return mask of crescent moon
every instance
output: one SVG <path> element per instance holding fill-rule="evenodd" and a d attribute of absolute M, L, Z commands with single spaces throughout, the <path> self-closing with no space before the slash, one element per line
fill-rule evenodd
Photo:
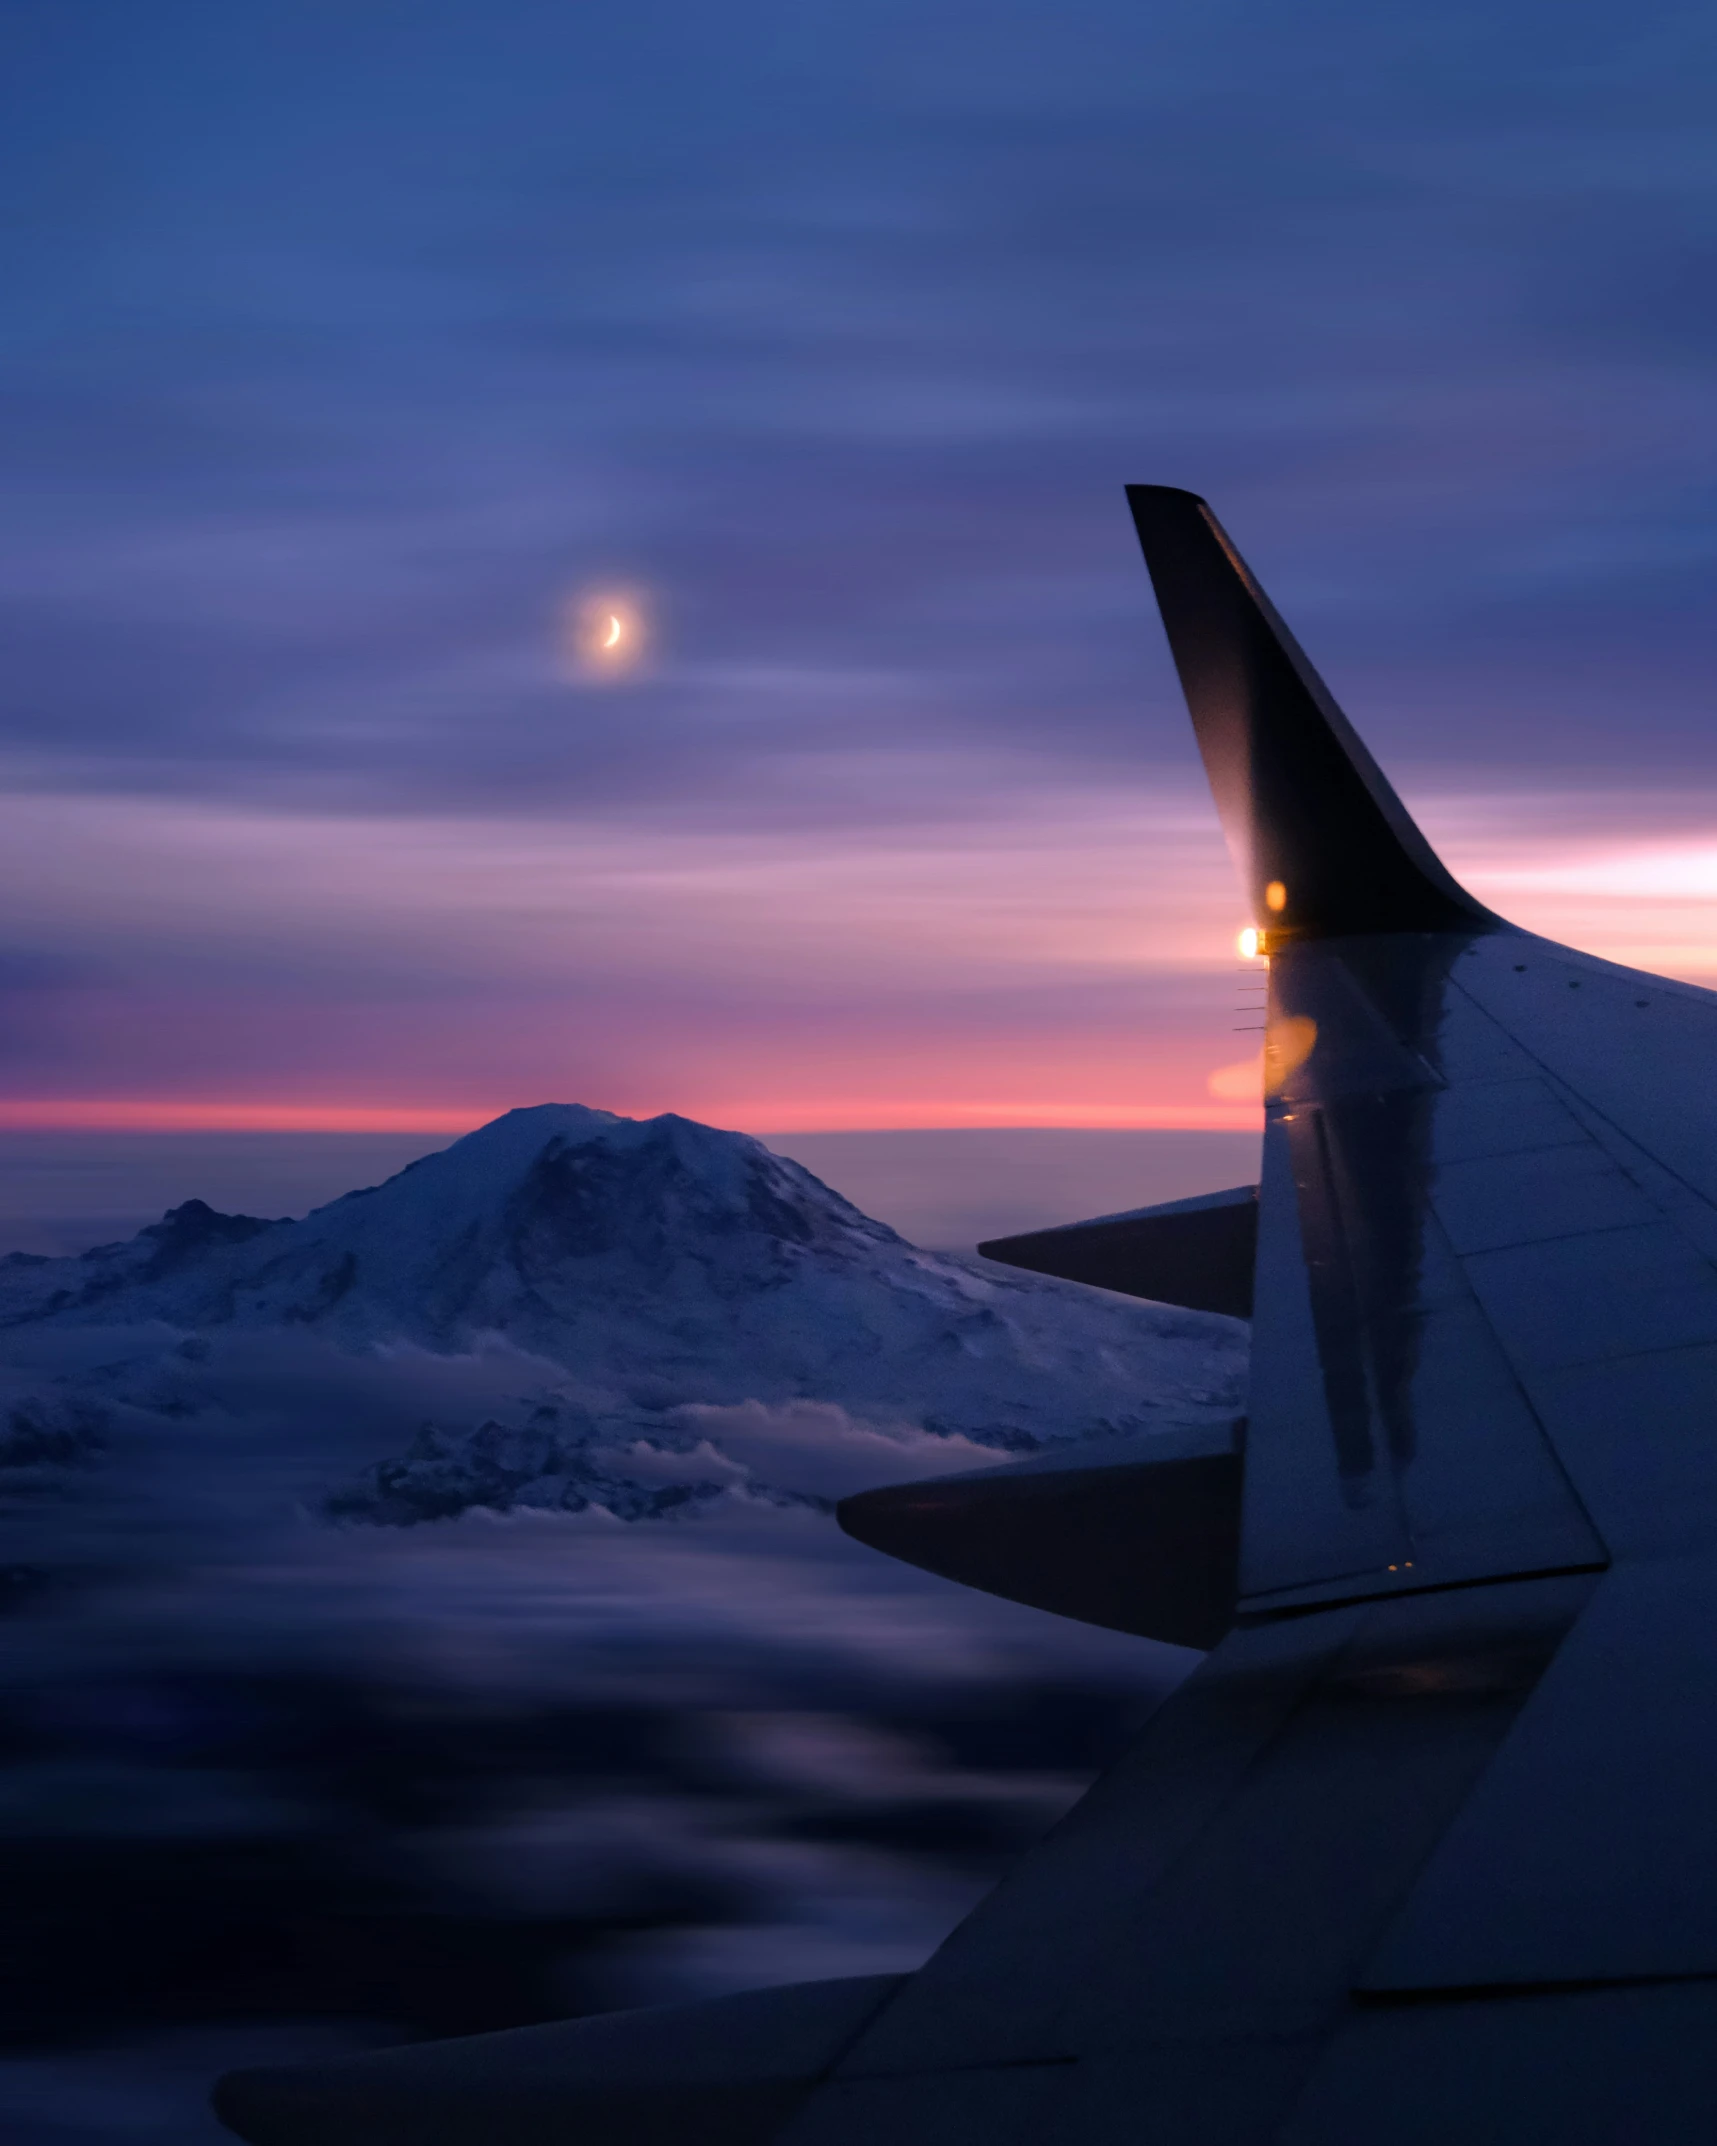
<path fill-rule="evenodd" d="M 604 649 L 612 649 L 618 645 L 623 633 L 622 622 L 618 615 L 610 613 L 608 621 L 608 630 L 601 644 Z"/>

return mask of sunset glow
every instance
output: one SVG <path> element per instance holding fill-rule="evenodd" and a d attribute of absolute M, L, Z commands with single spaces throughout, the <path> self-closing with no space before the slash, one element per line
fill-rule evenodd
<path fill-rule="evenodd" d="M 351 816 L 98 797 L 0 799 L 0 901 L 46 965 L 0 1077 L 0 1125 L 16 1128 L 394 1130 L 457 1133 L 521 1101 L 582 1100 L 637 1116 L 669 1110 L 751 1130 L 1023 1125 L 1232 1129 L 1256 1122 L 1263 1087 L 1257 1059 L 1238 1057 L 1266 969 L 1235 976 L 1232 875 L 1207 799 L 1189 782 L 1124 797 L 1071 789 L 1029 817 L 978 810 L 888 832 L 616 826 L 568 817 Z M 1717 850 L 1697 834 L 1602 846 L 1586 818 L 1443 800 L 1432 806 L 1436 835 L 1464 882 L 1517 921 L 1600 954 L 1698 980 L 1717 971 Z"/>
<path fill-rule="evenodd" d="M 331 67 L 312 27 L 280 54 L 203 9 L 169 36 L 83 37 L 77 9 L 26 9 L 15 198 L 55 203 L 57 237 L 14 261 L 16 470 L 0 501 L 11 635 L 0 779 L 0 1123 L 453 1128 L 546 1096 L 758 1126 L 1197 1125 L 1257 1112 L 1255 1009 L 1237 1011 L 1236 930 L 1252 988 L 1304 896 L 1283 850 L 1229 858 L 1121 489 L 1131 479 L 1205 495 L 1390 782 L 1462 884 L 1519 924 L 1621 962 L 1717 983 L 1717 633 L 1705 393 L 1672 235 L 1703 228 L 1706 134 L 1682 113 L 1685 79 L 1626 12 L 1572 22 L 1551 111 L 1541 44 L 1493 10 L 1427 64 L 1421 24 L 1376 9 L 1339 24 L 1253 9 L 1240 36 L 1208 10 L 1014 14 L 979 42 L 850 9 L 787 41 L 683 10 L 661 37 L 627 17 L 456 5 L 421 40 L 358 8 Z M 101 183 L 65 186 L 98 142 Z"/>

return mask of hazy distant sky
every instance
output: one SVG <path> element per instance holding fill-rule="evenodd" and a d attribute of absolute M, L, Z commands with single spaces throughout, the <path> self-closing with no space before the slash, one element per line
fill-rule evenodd
<path fill-rule="evenodd" d="M 0 860 L 0 1123 L 460 1127 L 511 1104 L 561 1099 L 766 1128 L 1008 1123 L 1244 1126 L 1208 1076 L 1246 1055 L 1230 954 L 1239 908 L 1122 504 L 1127 478 L 1205 491 L 1458 871 L 1508 914 L 1603 953 L 1717 978 L 1717 19 L 1708 7 L 1587 0 L 1325 0 L 737 1 L 305 0 L 9 0 L 0 23 L 5 422 L 0 548 L 5 644 Z M 568 607 L 619 591 L 636 604 L 649 659 L 615 678 L 581 671 L 566 644 Z"/>

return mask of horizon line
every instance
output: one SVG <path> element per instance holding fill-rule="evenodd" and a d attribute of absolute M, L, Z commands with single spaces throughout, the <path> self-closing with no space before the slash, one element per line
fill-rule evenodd
<path fill-rule="evenodd" d="M 121 1098 L 0 1098 L 0 1131 L 8 1132 L 442 1134 L 453 1140 L 506 1114 L 514 1105 L 470 1108 L 191 1101 Z M 702 1120 L 763 1136 L 809 1136 L 835 1133 L 1066 1130 L 1259 1131 L 1262 1124 L 1262 1106 L 1204 1103 L 1152 1105 L 1057 1105 L 1040 1103 L 937 1105 L 855 1105 L 843 1110 L 717 1112 Z M 616 1115 L 699 1115 L 690 1109 L 673 1113 L 642 1110 Z"/>

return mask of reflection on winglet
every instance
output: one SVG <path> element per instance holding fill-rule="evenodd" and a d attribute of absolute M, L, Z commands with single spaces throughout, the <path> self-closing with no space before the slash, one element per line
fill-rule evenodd
<path fill-rule="evenodd" d="M 1497 921 L 1453 880 L 1423 837 L 1204 502 L 1190 493 L 1161 486 L 1129 486 L 1129 500 L 1218 808 L 1256 920 L 1269 923 L 1272 939 L 1484 927 Z"/>

